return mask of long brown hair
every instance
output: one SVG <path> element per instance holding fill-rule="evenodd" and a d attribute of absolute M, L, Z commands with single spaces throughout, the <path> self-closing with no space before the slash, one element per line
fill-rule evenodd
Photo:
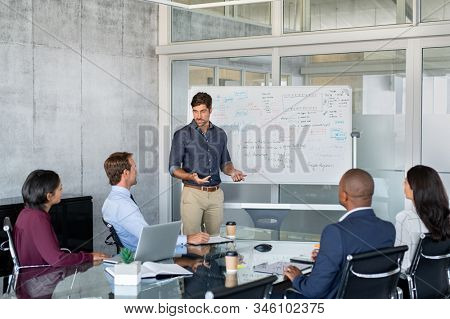
<path fill-rule="evenodd" d="M 436 171 L 432 168 L 422 165 L 418 165 L 411 168 L 407 173 L 407 180 L 413 192 L 414 203 L 417 213 L 430 232 L 433 239 L 436 240 L 444 240 L 450 237 L 450 213 L 448 197 L 441 179 Z"/>

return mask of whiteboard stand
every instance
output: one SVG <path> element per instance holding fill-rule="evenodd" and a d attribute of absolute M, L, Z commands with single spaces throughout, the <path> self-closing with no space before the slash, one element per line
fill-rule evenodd
<path fill-rule="evenodd" d="M 360 138 L 360 132 L 358 131 L 353 131 L 351 134 L 353 148 L 352 146 L 352 168 L 357 168 L 357 139 Z"/>

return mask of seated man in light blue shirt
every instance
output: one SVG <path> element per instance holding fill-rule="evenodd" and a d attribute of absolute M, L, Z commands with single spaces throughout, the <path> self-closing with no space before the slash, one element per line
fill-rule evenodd
<path fill-rule="evenodd" d="M 113 225 L 123 245 L 135 252 L 143 227 L 148 226 L 139 208 L 130 192 L 130 188 L 137 184 L 137 170 L 136 165 L 131 153 L 123 152 L 118 152 L 110 155 L 104 164 L 105 171 L 112 186 L 111 191 L 104 203 L 102 209 L 103 219 Z M 185 236 L 182 235 L 178 236 L 177 245 L 185 245 L 186 243 L 195 244 L 200 244 L 208 242 L 210 236 L 206 233 L 201 232 L 196 234 Z"/>

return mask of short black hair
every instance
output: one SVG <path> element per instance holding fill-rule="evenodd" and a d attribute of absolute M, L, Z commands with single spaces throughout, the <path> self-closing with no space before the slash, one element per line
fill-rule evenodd
<path fill-rule="evenodd" d="M 37 209 L 43 209 L 46 202 L 47 204 L 47 194 L 55 191 L 60 184 L 60 178 L 58 174 L 53 171 L 49 170 L 35 170 L 29 174 L 22 188 L 22 195 L 24 202 L 25 206 L 30 208 Z"/>
<path fill-rule="evenodd" d="M 192 99 L 191 106 L 193 107 L 204 104 L 210 110 L 212 106 L 212 99 L 210 95 L 204 92 L 198 92 Z"/>

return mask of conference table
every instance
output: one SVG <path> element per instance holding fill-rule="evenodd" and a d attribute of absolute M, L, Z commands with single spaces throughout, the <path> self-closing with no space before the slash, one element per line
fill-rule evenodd
<path fill-rule="evenodd" d="M 175 263 L 183 266 L 193 272 L 193 276 L 162 279 L 143 279 L 138 286 L 120 286 L 114 285 L 114 278 L 104 270 L 111 264 L 102 263 L 95 265 L 91 263 L 66 267 L 44 267 L 21 270 L 18 275 L 12 276 L 0 277 L 0 283 L 3 283 L 2 299 L 22 298 L 94 298 L 103 299 L 122 298 L 165 299 L 194 298 L 204 298 L 206 291 L 245 284 L 272 275 L 268 273 L 263 273 L 255 271 L 254 267 L 264 263 L 271 264 L 277 262 L 289 262 L 290 258 L 310 256 L 313 246 L 319 239 L 317 235 L 286 232 L 282 232 L 279 240 L 273 241 L 273 230 L 237 226 L 236 237 L 232 242 L 214 245 L 188 246 L 187 254 L 174 259 Z M 225 266 L 224 256 L 226 252 L 235 249 L 239 254 L 239 265 L 236 274 L 227 274 Z M 261 252 L 254 249 L 255 246 L 262 243 L 270 244 L 273 248 L 268 252 Z M 6 288 L 10 280 L 15 280 L 14 287 L 9 293 Z M 274 285 L 287 284 L 280 274 Z M 221 234 L 225 237 L 225 229 L 221 229 Z M 305 238 L 309 241 L 298 241 Z"/>

